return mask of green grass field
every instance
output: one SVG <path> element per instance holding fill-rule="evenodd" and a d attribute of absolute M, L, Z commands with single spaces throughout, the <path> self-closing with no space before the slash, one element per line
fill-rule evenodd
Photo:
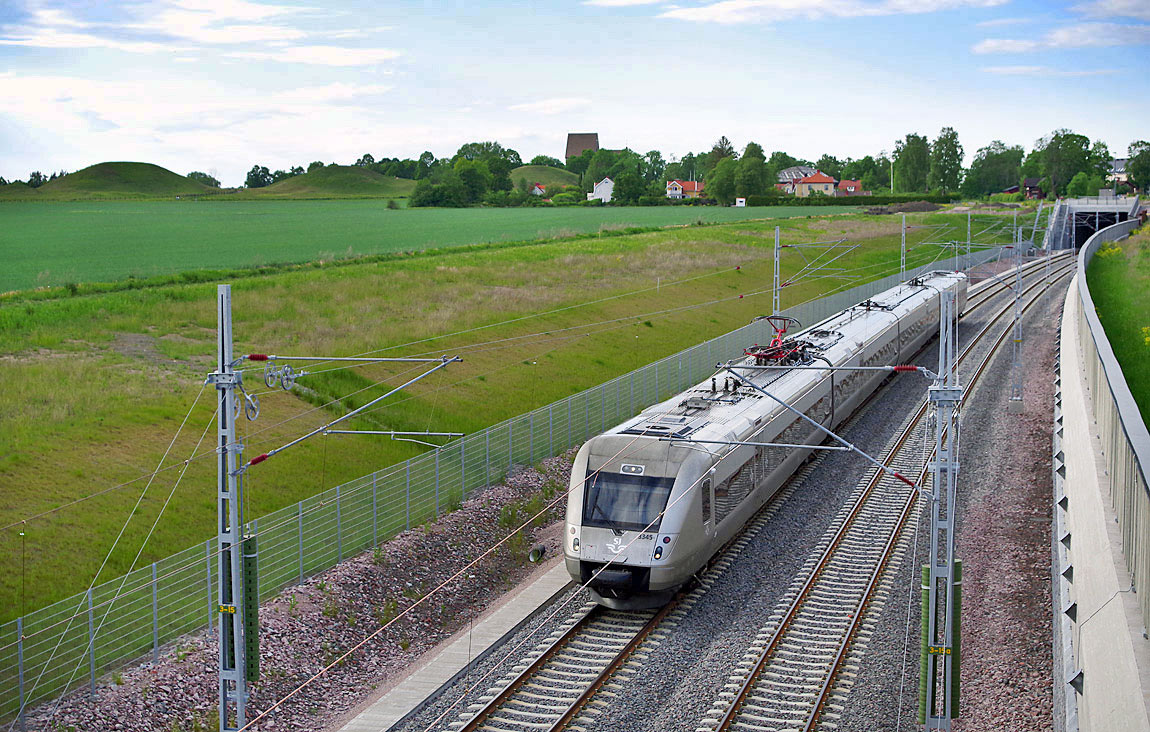
<path fill-rule="evenodd" d="M 695 222 L 724 222 L 756 218 L 824 215 L 841 211 L 795 207 L 749 208 L 686 207 L 471 209 L 388 209 L 383 200 L 365 201 L 269 201 L 251 202 L 181 201 L 0 204 L 0 252 L 7 266 L 0 268 L 0 292 L 76 283 L 138 279 L 204 269 L 225 269 L 404 252 L 481 243 L 564 237 L 614 228 L 680 225 Z"/>
<path fill-rule="evenodd" d="M 1099 250 L 1092 260 L 1087 273 L 1090 290 L 1099 317 L 1144 421 L 1150 425 L 1150 232 L 1144 231 L 1112 247 Z"/>
<path fill-rule="evenodd" d="M 541 183 L 548 187 L 568 185 L 579 185 L 579 176 L 572 172 L 548 166 L 525 165 L 511 171 L 510 176 L 514 185 L 518 186 L 520 179 L 525 179 L 529 186 L 534 183 Z"/>
<path fill-rule="evenodd" d="M 781 224 L 785 244 L 847 237 L 863 244 L 840 262 L 859 282 L 898 270 L 899 225 L 896 217 L 836 216 L 675 228 L 639 234 L 561 240 L 524 246 L 471 249 L 251 277 L 234 282 L 236 353 L 349 355 L 384 348 L 383 355 L 460 354 L 466 359 L 357 420 L 361 428 L 471 432 L 584 389 L 733 328 L 769 310 L 774 225 Z M 154 469 L 212 366 L 215 338 L 214 284 L 191 283 L 0 305 L 0 453 L 0 485 L 5 486 L 0 535 L 0 621 L 86 588 L 126 516 L 133 517 L 101 580 L 126 571 L 180 471 L 164 473 L 132 511 L 145 483 L 125 483 Z M 246 483 L 249 519 L 416 454 L 422 448 L 408 443 L 333 437 L 306 442 L 253 470 Z M 241 421 L 249 456 L 284 443 L 410 377 L 410 372 L 382 365 L 328 372 L 301 380 L 311 393 L 264 390 L 258 369 L 247 382 L 263 395 L 259 422 Z M 211 537 L 215 514 L 213 461 L 192 461 L 140 561 L 152 561 Z M 211 445 L 211 391 L 202 396 L 166 465 L 191 457 L 202 433 Z M 786 288 L 783 305 L 805 300 L 850 282 L 821 280 Z M 932 225 L 931 240 L 952 239 L 966 217 L 912 216 L 914 223 Z M 924 243 L 910 250 L 909 267 L 941 257 L 940 247 Z M 795 249 L 784 249 L 784 275 L 802 261 Z M 363 389 L 326 410 L 312 411 L 312 406 Z M 911 240 L 926 240 L 926 229 Z"/>

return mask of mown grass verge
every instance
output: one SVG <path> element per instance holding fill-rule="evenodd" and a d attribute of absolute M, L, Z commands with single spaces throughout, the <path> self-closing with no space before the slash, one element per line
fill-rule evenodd
<path fill-rule="evenodd" d="M 1087 281 L 1100 320 L 1144 421 L 1150 424 L 1150 232 L 1144 231 L 1121 242 L 1103 246 L 1094 256 L 1087 271 Z"/>

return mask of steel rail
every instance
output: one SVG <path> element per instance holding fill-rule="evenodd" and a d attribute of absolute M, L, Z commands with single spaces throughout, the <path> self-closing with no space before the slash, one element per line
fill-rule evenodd
<path fill-rule="evenodd" d="M 815 567 L 787 611 L 769 642 L 762 652 L 718 725 L 717 730 L 726 730 L 730 728 L 769 660 L 773 657 L 785 632 L 793 622 L 838 548 L 885 474 L 880 470 L 872 478 L 819 559 Z M 861 617 L 877 579 L 881 574 L 881 567 L 885 565 L 910 508 L 904 507 L 900 519 L 884 549 L 880 562 L 855 615 L 851 627 L 857 630 L 857 620 Z M 891 465 L 925 415 L 928 405 L 924 400 L 912 420 L 896 439 L 894 445 L 883 462 L 887 466 Z M 958 364 L 962 363 L 986 334 L 1003 316 L 1012 311 L 1012 306 L 1008 305 L 995 314 L 968 344 L 959 357 Z M 850 645 L 849 640 L 843 643 L 844 652 L 838 657 L 824 685 L 824 691 L 816 702 L 816 709 L 805 728 L 809 730 L 817 718 L 833 680 Z M 1009 332 L 1007 327 L 987 357 L 987 362 Z M 912 507 L 917 497 L 917 491 L 910 491 L 907 505 Z M 1046 283 L 1038 282 L 1024 290 L 1024 294 Z M 1039 297 L 1035 297 L 1027 306 L 1028 309 Z M 976 307 L 987 302 L 988 298 L 977 303 Z M 981 374 L 981 368 L 974 378 Z"/>
<path fill-rule="evenodd" d="M 845 661 L 851 642 L 859 627 L 866 608 L 875 588 L 892 553 L 898 537 L 917 499 L 913 494 L 905 505 L 898 524 L 884 548 L 882 559 L 864 594 L 864 599 L 854 616 L 833 662 L 831 669 L 821 689 L 814 708 L 804 727 L 804 731 L 811 730 L 818 720 L 842 665 Z M 1012 331 L 1012 327 L 1003 329 L 968 380 L 971 386 L 978 381 L 989 364 Z M 1024 316 L 1054 282 L 1050 283 L 1039 283 L 1027 289 L 1026 293 L 1039 285 L 1043 285 L 1042 290 L 1031 299 L 1021 310 Z M 920 482 L 924 481 L 929 471 L 929 462 L 936 452 L 932 449 L 920 474 Z M 964 406 L 971 392 L 968 388 L 963 394 L 960 407 Z M 1067 274 L 1064 269 L 1059 279 Z"/>
<path fill-rule="evenodd" d="M 509 701 L 513 699 L 519 691 L 534 678 L 562 651 L 587 632 L 590 627 L 609 609 L 596 605 L 574 624 L 543 653 L 460 728 L 457 732 L 473 732 L 482 728 L 489 718 Z M 635 650 L 678 604 L 681 594 L 648 620 L 606 665 L 574 701 L 549 728 L 555 730 L 563 728 L 594 695 L 605 682 L 628 660 Z"/>
<path fill-rule="evenodd" d="M 674 600 L 659 611 L 600 673 L 596 678 L 549 729 L 549 732 L 557 732 L 566 728 L 588 702 L 597 694 L 600 689 L 615 673 L 618 669 L 624 665 L 634 652 L 663 621 L 670 612 L 678 605 L 683 594 L 679 593 Z"/>

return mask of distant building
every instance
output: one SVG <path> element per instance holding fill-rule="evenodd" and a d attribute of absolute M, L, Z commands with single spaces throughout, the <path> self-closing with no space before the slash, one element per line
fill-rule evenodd
<path fill-rule="evenodd" d="M 791 184 L 798 180 L 814 174 L 819 171 L 812 167 L 807 165 L 799 165 L 780 170 L 777 176 L 779 184 Z"/>
<path fill-rule="evenodd" d="M 736 197 L 734 205 L 736 207 L 746 207 L 746 197 Z"/>
<path fill-rule="evenodd" d="M 861 184 L 861 180 L 853 180 L 843 179 L 838 182 L 835 191 L 836 196 L 848 196 L 871 195 L 870 191 L 864 191 Z"/>
<path fill-rule="evenodd" d="M 565 162 L 571 158 L 580 156 L 587 150 L 599 151 L 599 146 L 598 133 L 569 133 L 567 138 Z"/>
<path fill-rule="evenodd" d="M 1019 185 L 1012 185 L 1002 190 L 1001 193 L 1006 194 L 1012 194 L 1019 193 L 1020 189 Z"/>
<path fill-rule="evenodd" d="M 808 197 L 814 193 L 830 196 L 835 196 L 835 179 L 817 170 L 814 173 L 792 182 L 793 194 L 799 197 Z"/>
<path fill-rule="evenodd" d="M 608 203 L 612 200 L 614 183 L 613 179 L 605 178 L 594 185 L 593 192 L 587 194 L 587 200 L 600 200 L 604 203 Z"/>
<path fill-rule="evenodd" d="M 541 197 L 546 195 L 546 186 L 541 183 L 533 183 L 529 193 L 532 195 L 539 196 Z"/>
<path fill-rule="evenodd" d="M 701 196 L 704 188 L 704 183 L 701 181 L 688 181 L 676 179 L 667 182 L 666 191 L 666 197 L 670 199 L 697 198 Z"/>
<path fill-rule="evenodd" d="M 1110 171 L 1107 177 L 1107 180 L 1116 184 L 1129 184 L 1129 176 L 1126 169 L 1128 159 L 1113 159 L 1110 165 Z"/>
<path fill-rule="evenodd" d="M 1044 193 L 1040 185 L 1042 179 L 1034 177 L 1024 179 L 1022 185 L 1025 192 L 1025 199 L 1029 200 L 1045 198 Z"/>

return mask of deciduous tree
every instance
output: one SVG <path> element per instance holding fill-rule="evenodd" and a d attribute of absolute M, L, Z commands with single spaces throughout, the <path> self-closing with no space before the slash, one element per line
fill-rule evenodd
<path fill-rule="evenodd" d="M 261 166 L 257 164 L 248 172 L 245 181 L 245 187 L 250 188 L 259 188 L 269 186 L 273 181 L 272 175 L 266 166 Z"/>
<path fill-rule="evenodd" d="M 768 173 L 765 156 L 762 147 L 756 143 L 750 142 L 746 147 L 742 156 L 736 163 L 735 178 L 735 195 L 739 196 L 760 195 L 765 193 L 770 183 L 767 177 Z"/>
<path fill-rule="evenodd" d="M 553 167 L 563 169 L 564 165 L 563 162 L 556 158 L 544 155 L 536 155 L 530 162 L 531 165 Z"/>
<path fill-rule="evenodd" d="M 732 157 L 723 157 L 715 166 L 713 170 L 706 180 L 706 196 L 715 199 L 720 203 L 728 205 L 732 203 L 736 192 L 735 176 L 737 163 Z"/>
<path fill-rule="evenodd" d="M 818 170 L 840 181 L 843 176 L 843 163 L 835 157 L 828 154 L 823 154 L 815 163 L 814 167 Z"/>
<path fill-rule="evenodd" d="M 1144 141 L 1136 141 L 1131 143 L 1128 149 L 1128 157 L 1126 168 L 1130 180 L 1133 185 L 1144 192 L 1150 192 L 1150 142 Z"/>
<path fill-rule="evenodd" d="M 964 152 L 956 131 L 951 127 L 944 127 L 931 145 L 928 185 L 931 190 L 954 191 L 958 190 L 962 177 L 962 163 Z"/>
<path fill-rule="evenodd" d="M 961 185 L 961 190 L 965 195 L 979 197 L 1000 192 L 1009 187 L 1020 183 L 1021 168 L 1024 152 L 1021 145 L 1008 146 L 1000 140 L 996 140 L 977 151 Z"/>
<path fill-rule="evenodd" d="M 207 186 L 219 188 L 220 184 L 219 180 L 212 176 L 206 173 L 198 171 L 191 171 L 186 177 Z"/>
<path fill-rule="evenodd" d="M 633 205 L 637 203 L 640 196 L 644 193 L 645 185 L 644 181 L 636 172 L 626 171 L 618 175 L 614 180 L 612 199 L 620 203 Z"/>
<path fill-rule="evenodd" d="M 919 193 L 927 191 L 927 180 L 930 168 L 930 148 L 926 137 L 913 133 L 908 133 L 904 139 L 896 142 L 894 155 L 895 161 L 895 187 L 897 191 Z"/>
<path fill-rule="evenodd" d="M 37 188 L 44 184 L 48 179 L 42 172 L 37 170 L 30 173 L 27 183 L 28 187 Z"/>

